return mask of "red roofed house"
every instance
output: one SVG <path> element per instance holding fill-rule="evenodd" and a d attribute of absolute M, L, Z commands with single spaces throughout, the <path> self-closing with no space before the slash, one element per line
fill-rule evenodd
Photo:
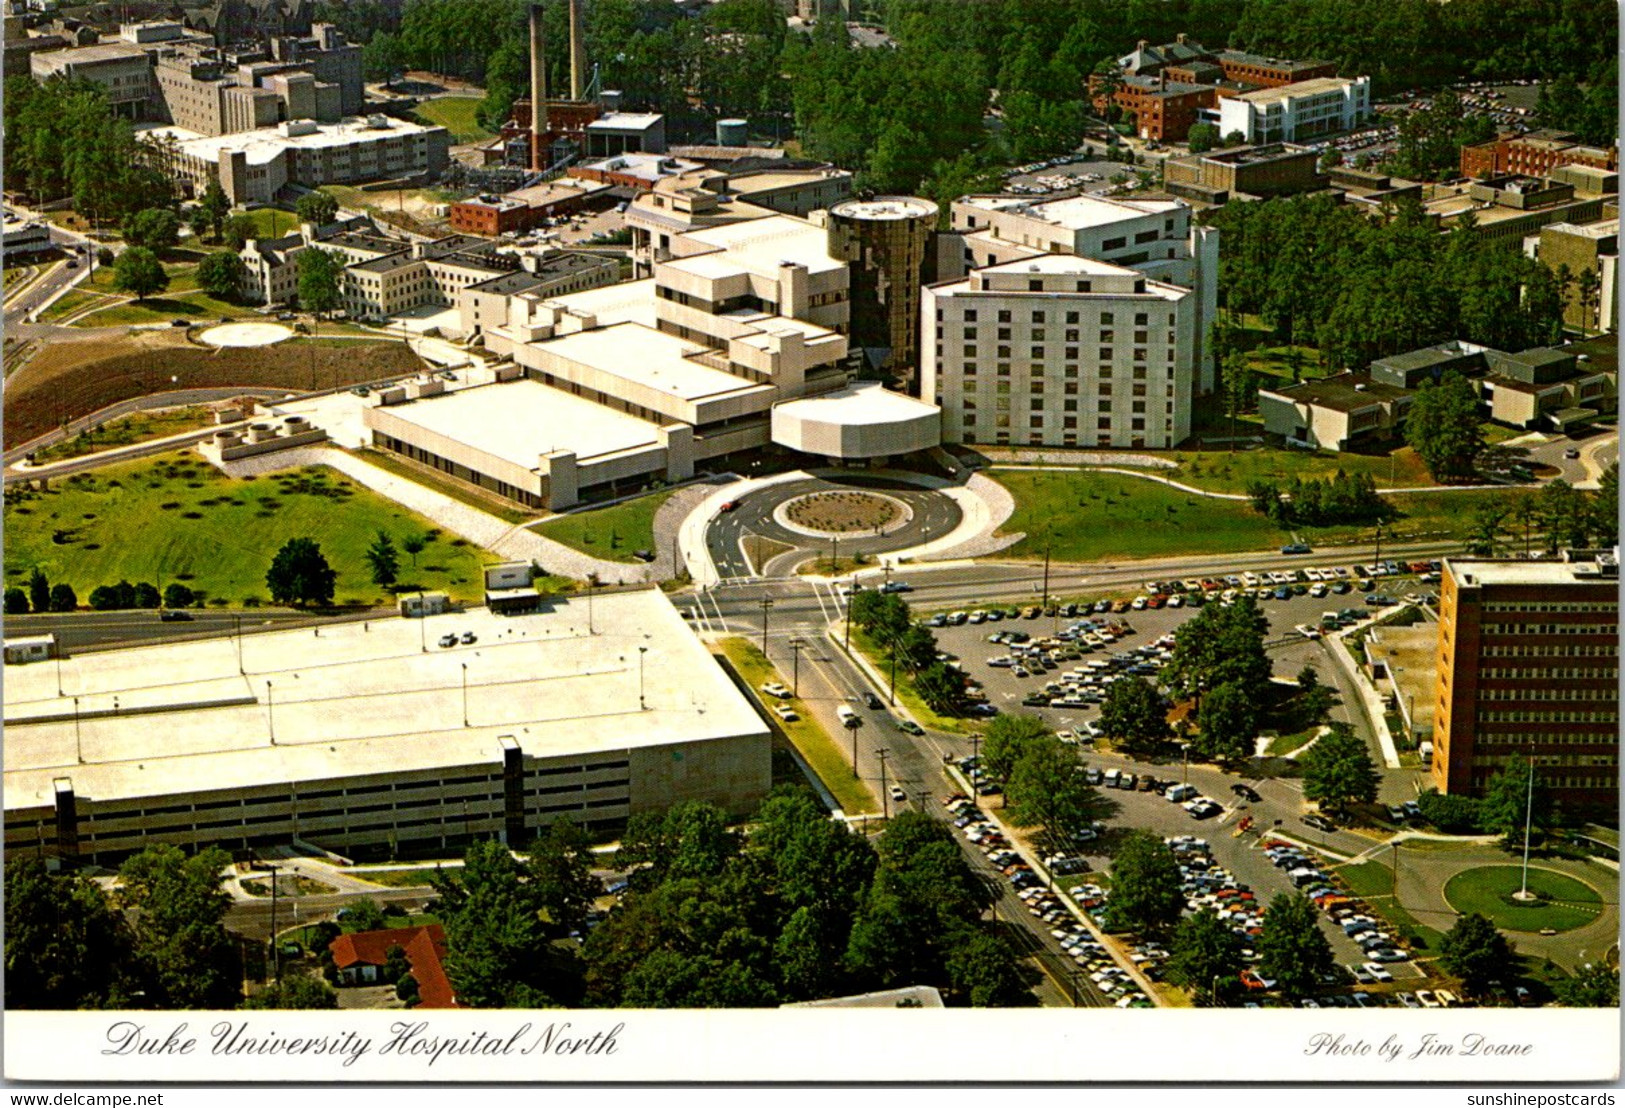
<path fill-rule="evenodd" d="M 382 970 L 391 947 L 401 947 L 410 965 L 410 971 L 419 986 L 419 1008 L 455 1008 L 457 1004 L 452 987 L 443 967 L 446 945 L 443 929 L 436 925 L 379 930 L 340 935 L 330 945 L 341 985 L 382 984 Z"/>

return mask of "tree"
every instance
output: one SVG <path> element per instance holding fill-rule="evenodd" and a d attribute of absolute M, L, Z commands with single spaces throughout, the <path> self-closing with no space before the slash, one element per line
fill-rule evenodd
<path fill-rule="evenodd" d="M 420 533 L 414 533 L 405 537 L 401 543 L 401 548 L 412 560 L 412 564 L 415 569 L 417 555 L 425 549 L 428 541 L 427 536 Z"/>
<path fill-rule="evenodd" d="M 177 245 L 180 221 L 177 213 L 163 208 L 146 208 L 126 219 L 123 229 L 124 238 L 130 246 L 141 247 L 157 252 L 170 249 Z"/>
<path fill-rule="evenodd" d="M 1221 137 L 1219 129 L 1216 125 L 1204 123 L 1194 124 L 1189 130 L 1187 138 L 1190 152 L 1194 154 L 1207 152 L 1217 145 Z"/>
<path fill-rule="evenodd" d="M 1254 755 L 1259 718 L 1257 698 L 1239 682 L 1227 682 L 1216 687 L 1202 700 L 1197 716 L 1199 732 L 1193 742 L 1194 748 L 1206 759 L 1217 762 L 1238 762 Z"/>
<path fill-rule="evenodd" d="M 363 47 L 362 58 L 364 75 L 368 80 L 383 81 L 386 87 L 406 68 L 406 55 L 399 37 L 387 32 L 379 32 Z"/>
<path fill-rule="evenodd" d="M 133 588 L 131 607 L 142 609 L 155 609 L 161 606 L 161 597 L 155 585 L 149 582 L 139 582 Z"/>
<path fill-rule="evenodd" d="M 1009 778 L 1015 765 L 1030 746 L 1042 739 L 1053 737 L 1054 732 L 1045 721 L 1034 715 L 1024 713 L 1000 714 L 990 720 L 985 730 L 979 756 L 982 769 L 995 780 L 1004 781 Z"/>
<path fill-rule="evenodd" d="M 1484 445 L 1476 395 L 1471 384 L 1459 375 L 1448 372 L 1440 383 L 1425 382 L 1412 398 L 1406 423 L 1406 437 L 1436 480 L 1445 481 L 1472 476 L 1474 464 Z"/>
<path fill-rule="evenodd" d="M 1234 130 L 1225 135 L 1222 145 L 1226 148 L 1244 145 L 1247 140 L 1245 133 L 1238 130 Z"/>
<path fill-rule="evenodd" d="M 1380 778 L 1366 745 L 1345 722 L 1332 723 L 1330 732 L 1318 739 L 1299 760 L 1304 774 L 1303 792 L 1306 800 L 1319 803 L 1322 809 L 1338 810 L 1351 803 L 1370 803 L 1376 800 Z"/>
<path fill-rule="evenodd" d="M 1461 917 L 1443 937 L 1440 948 L 1440 963 L 1447 972 L 1461 980 L 1464 989 L 1471 994 L 1482 994 L 1491 982 L 1508 973 L 1514 956 L 1514 947 L 1489 919 L 1478 913 L 1471 913 Z"/>
<path fill-rule="evenodd" d="M 1161 933 L 1177 923 L 1184 907 L 1178 864 L 1171 849 L 1160 840 L 1140 831 L 1130 831 L 1119 847 L 1112 864 L 1113 885 L 1107 905 L 1107 922 L 1110 930 Z"/>
<path fill-rule="evenodd" d="M 61 1010 L 136 1007 L 139 976 L 132 935 L 125 917 L 113 910 L 101 888 L 85 876 L 50 874 L 39 856 L 16 848 L 5 861 L 4 884 L 5 1005 L 10 1010 Z"/>
<path fill-rule="evenodd" d="M 1017 760 L 1006 785 L 1006 813 L 1017 826 L 1041 825 L 1055 835 L 1065 837 L 1084 829 L 1099 812 L 1100 800 L 1096 792 L 1084 779 L 1082 767 L 1073 751 L 1054 736 L 1046 736 L 1030 743 Z"/>
<path fill-rule="evenodd" d="M 66 583 L 58 583 L 52 587 L 50 595 L 50 611 L 57 613 L 74 612 L 78 606 L 78 599 L 74 589 Z"/>
<path fill-rule="evenodd" d="M 301 974 L 291 974 L 261 990 L 242 1003 L 241 1008 L 252 1010 L 333 1010 L 338 1008 L 338 994 L 322 980 Z"/>
<path fill-rule="evenodd" d="M 11 587 L 5 590 L 4 597 L 4 613 L 8 615 L 18 615 L 27 614 L 30 610 L 28 596 L 21 588 Z"/>
<path fill-rule="evenodd" d="M 266 584 L 274 603 L 294 605 L 325 605 L 332 603 L 336 582 L 336 574 L 322 554 L 318 543 L 308 538 L 296 538 L 286 541 L 274 557 L 266 576 Z"/>
<path fill-rule="evenodd" d="M 364 897 L 350 902 L 343 911 L 342 916 L 345 928 L 352 932 L 363 932 L 383 929 L 386 925 L 385 912 L 376 900 Z"/>
<path fill-rule="evenodd" d="M 1618 476 L 1619 468 L 1617 461 L 1610 464 L 1604 471 L 1599 481 L 1599 487 L 1593 499 L 1593 516 L 1591 528 L 1599 545 L 1616 545 L 1619 539 L 1619 517 L 1620 505 Z"/>
<path fill-rule="evenodd" d="M 385 960 L 381 970 L 381 977 L 385 984 L 395 984 L 410 972 L 410 962 L 403 948 L 397 944 L 389 946 L 385 953 Z"/>
<path fill-rule="evenodd" d="M 300 223 L 310 223 L 319 226 L 331 223 L 336 219 L 339 205 L 335 197 L 319 189 L 315 189 L 300 197 L 296 204 L 296 212 Z"/>
<path fill-rule="evenodd" d="M 1240 937 L 1208 907 L 1180 921 L 1170 941 L 1170 968 L 1182 977 L 1194 997 L 1200 997 L 1206 990 L 1210 1005 L 1217 1006 L 1217 979 L 1236 976 L 1242 967 Z"/>
<path fill-rule="evenodd" d="M 169 277 L 155 254 L 147 248 L 137 246 L 128 248 L 118 256 L 114 269 L 114 288 L 131 293 L 140 301 L 169 287 Z"/>
<path fill-rule="evenodd" d="M 197 206 L 193 206 L 189 211 L 186 217 L 186 222 L 194 237 L 200 242 L 209 231 L 211 226 L 208 212 Z"/>
<path fill-rule="evenodd" d="M 150 962 L 158 995 L 149 999 L 159 1008 L 234 1008 L 240 996 L 241 971 L 236 944 L 222 923 L 231 900 L 222 887 L 222 873 L 230 864 L 230 855 L 213 846 L 189 858 L 172 845 L 151 846 L 127 860 L 120 869 L 119 904 L 133 912 L 137 953 Z"/>
<path fill-rule="evenodd" d="M 315 247 L 309 247 L 297 253 L 298 295 L 300 305 L 305 309 L 319 315 L 337 308 L 340 302 L 340 281 L 341 265 L 335 253 Z"/>
<path fill-rule="evenodd" d="M 224 222 L 221 238 L 231 252 L 241 251 L 249 241 L 260 237 L 257 224 L 253 217 L 245 212 L 229 216 Z"/>
<path fill-rule="evenodd" d="M 1235 683 L 1253 699 L 1260 698 L 1271 675 L 1271 665 L 1262 648 L 1267 621 L 1251 597 L 1243 597 L 1229 605 L 1209 604 L 1178 630 L 1173 651 L 1160 676 L 1162 683 L 1177 696 L 1200 698 L 1207 691 L 1225 683 Z"/>
<path fill-rule="evenodd" d="M 1318 989 L 1322 977 L 1330 972 L 1334 965 L 1333 951 L 1317 920 L 1317 910 L 1312 902 L 1300 894 L 1280 893 L 1271 901 L 1266 912 L 1257 945 L 1259 973 L 1265 977 L 1275 979 L 1283 996 L 1294 1000 Z"/>
<path fill-rule="evenodd" d="M 958 930 L 947 951 L 945 968 L 953 989 L 973 1007 L 1011 1007 L 1032 1005 L 1037 1002 L 1024 983 L 1019 959 L 1009 943 L 984 929 L 967 927 Z"/>
<path fill-rule="evenodd" d="M 1575 488 L 1562 478 L 1557 478 L 1539 492 L 1539 511 L 1542 525 L 1545 531 L 1548 550 L 1583 548 L 1589 543 L 1594 515 L 1586 494 Z"/>
<path fill-rule="evenodd" d="M 1564 978 L 1554 984 L 1554 991 L 1560 1004 L 1566 1007 L 1584 1007 L 1617 1008 L 1620 1003 L 1620 986 L 1619 971 L 1600 962 L 1583 966 L 1570 977 Z"/>
<path fill-rule="evenodd" d="M 219 240 L 221 236 L 223 223 L 231 207 L 231 203 L 217 180 L 211 180 L 199 201 L 199 209 L 204 212 L 214 237 Z"/>
<path fill-rule="evenodd" d="M 432 881 L 440 898 L 439 913 L 447 939 L 446 970 L 461 1004 L 471 1008 L 538 1007 L 560 1002 L 569 990 L 548 940 L 535 887 L 525 879 L 525 870 L 504 844 L 493 840 L 473 844 L 466 852 L 462 869 L 438 875 Z"/>
<path fill-rule="evenodd" d="M 959 672 L 948 668 L 944 662 L 937 662 L 917 675 L 915 683 L 916 690 L 931 710 L 942 715 L 953 716 L 963 710 L 966 702 L 964 678 Z"/>
<path fill-rule="evenodd" d="M 1099 722 L 1102 733 L 1127 751 L 1136 753 L 1152 750 L 1169 736 L 1169 728 L 1164 701 L 1151 682 L 1139 677 L 1121 677 L 1110 686 L 1102 704 Z"/>
<path fill-rule="evenodd" d="M 199 264 L 196 273 L 197 284 L 203 291 L 220 300 L 233 301 L 239 296 L 246 268 L 241 258 L 235 253 L 228 251 L 220 251 L 207 254 Z"/>
<path fill-rule="evenodd" d="M 1479 801 L 1475 798 L 1456 794 L 1442 794 L 1431 788 L 1424 791 L 1418 796 L 1417 804 L 1424 819 L 1439 830 L 1451 834 L 1467 834 L 1476 832 L 1480 825 Z"/>
<path fill-rule="evenodd" d="M 28 582 L 29 599 L 34 612 L 45 612 L 49 610 L 50 596 L 50 586 L 49 581 L 40 566 L 36 566 L 32 569 Z"/>
<path fill-rule="evenodd" d="M 602 893 L 602 884 L 592 873 L 593 858 L 585 833 L 565 816 L 553 821 L 531 847 L 526 860 L 526 871 L 537 901 L 557 935 L 564 936 L 582 932 L 593 900 Z"/>
<path fill-rule="evenodd" d="M 191 607 L 196 602 L 197 594 L 189 587 L 178 582 L 172 583 L 165 587 L 163 595 L 163 607 L 171 609 L 179 609 Z"/>
<path fill-rule="evenodd" d="M 1502 846 L 1511 850 L 1522 845 L 1527 814 L 1531 827 L 1531 833 L 1537 842 L 1544 828 L 1549 827 L 1554 820 L 1550 793 L 1524 757 L 1516 754 L 1509 757 L 1502 769 L 1492 776 L 1479 803 L 1479 824 L 1483 831 L 1502 835 Z"/>
<path fill-rule="evenodd" d="M 1322 155 L 1318 163 L 1318 168 L 1321 173 L 1327 173 L 1331 170 L 1341 166 L 1345 160 L 1342 152 L 1335 147 L 1329 146 Z"/>
<path fill-rule="evenodd" d="M 386 588 L 394 584 L 398 576 L 398 556 L 392 539 L 384 531 L 379 530 L 373 543 L 366 549 L 365 556 L 371 568 L 373 583 Z"/>
<path fill-rule="evenodd" d="M 1465 549 L 1467 554 L 1477 557 L 1493 557 L 1501 547 L 1500 536 L 1502 525 L 1509 511 L 1508 505 L 1486 500 L 1477 505 L 1465 535 Z"/>

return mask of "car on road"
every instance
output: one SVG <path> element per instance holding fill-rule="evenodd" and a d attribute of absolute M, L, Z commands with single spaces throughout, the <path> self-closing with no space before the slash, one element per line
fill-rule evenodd
<path fill-rule="evenodd" d="M 1252 787 L 1243 783 L 1239 783 L 1232 786 L 1232 792 L 1236 795 L 1243 798 L 1252 803 L 1257 803 L 1261 801 L 1261 796 Z"/>
<path fill-rule="evenodd" d="M 767 694 L 781 699 L 788 699 L 792 696 L 790 689 L 779 682 L 767 682 L 762 687 L 762 691 Z"/>
<path fill-rule="evenodd" d="M 774 705 L 773 710 L 780 719 L 786 722 L 793 722 L 799 719 L 798 714 L 790 707 L 784 704 Z"/>
<path fill-rule="evenodd" d="M 1565 459 L 1573 460 L 1580 458 L 1580 452 L 1578 448 L 1570 447 L 1565 450 L 1563 455 Z"/>
<path fill-rule="evenodd" d="M 1294 543 L 1283 546 L 1279 552 L 1284 555 L 1302 555 L 1312 553 L 1312 549 L 1308 544 L 1300 543 Z"/>
<path fill-rule="evenodd" d="M 866 691 L 862 693 L 862 699 L 866 707 L 872 710 L 880 710 L 883 706 L 882 701 L 872 692 Z"/>
<path fill-rule="evenodd" d="M 897 785 L 891 785 L 889 791 L 891 798 L 897 801 L 907 801 L 907 795 L 903 788 Z"/>
<path fill-rule="evenodd" d="M 160 619 L 163 622 L 192 621 L 194 618 L 191 614 L 184 611 L 169 609 L 161 612 Z"/>
<path fill-rule="evenodd" d="M 1295 627 L 1296 632 L 1304 638 L 1312 640 L 1321 638 L 1322 634 L 1319 629 L 1307 624 L 1300 624 Z"/>
<path fill-rule="evenodd" d="M 1324 832 L 1334 832 L 1338 830 L 1337 826 L 1330 820 L 1320 814 L 1312 814 L 1302 818 L 1302 822 L 1311 827 Z"/>
<path fill-rule="evenodd" d="M 912 586 L 905 582 L 901 581 L 890 581 L 883 584 L 880 591 L 883 593 L 900 593 L 912 591 Z"/>
<path fill-rule="evenodd" d="M 924 735 L 924 730 L 916 723 L 911 720 L 900 719 L 895 722 L 898 729 L 908 734 L 919 736 Z"/>
<path fill-rule="evenodd" d="M 170 321 L 172 327 L 190 327 L 190 321 L 183 318 L 175 318 Z"/>
<path fill-rule="evenodd" d="M 722 503 L 719 508 L 719 512 L 724 513 L 729 513 L 734 511 L 740 506 L 737 501 L 730 500 Z"/>

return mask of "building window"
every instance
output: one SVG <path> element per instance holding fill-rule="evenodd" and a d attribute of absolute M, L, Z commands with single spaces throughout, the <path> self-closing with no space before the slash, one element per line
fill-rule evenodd
<path fill-rule="evenodd" d="M 977 321 L 977 310 L 971 309 L 964 312 L 964 321 L 968 323 L 972 323 Z"/>
<path fill-rule="evenodd" d="M 1135 317 L 1135 325 L 1138 327 L 1143 327 L 1148 325 L 1148 313 L 1137 313 Z"/>
<path fill-rule="evenodd" d="M 1109 312 L 1105 312 L 1100 315 L 1099 322 L 1101 326 L 1111 326 L 1114 322 L 1114 313 Z"/>
<path fill-rule="evenodd" d="M 966 340 L 975 340 L 978 336 L 977 328 L 973 327 L 968 327 L 964 329 L 963 338 Z"/>
<path fill-rule="evenodd" d="M 1010 310 L 998 310 L 998 322 L 1003 323 L 1010 323 L 1012 316 Z"/>
<path fill-rule="evenodd" d="M 1063 411 L 1070 412 L 1076 412 L 1078 409 L 1078 403 L 1076 399 L 1067 399 L 1063 401 Z"/>
<path fill-rule="evenodd" d="M 1002 341 L 1010 340 L 1011 336 L 1011 328 L 1005 327 L 1000 327 L 997 332 L 997 338 Z"/>
<path fill-rule="evenodd" d="M 1070 362 L 1078 360 L 1078 347 L 1075 346 L 1065 347 L 1064 358 Z"/>
<path fill-rule="evenodd" d="M 1114 331 L 1110 329 L 1104 329 L 1100 332 L 1098 341 L 1101 343 L 1112 343 L 1115 339 Z"/>
<path fill-rule="evenodd" d="M 1113 352 L 1111 348 L 1107 347 L 1103 347 L 1098 349 L 1098 357 L 1100 362 L 1105 363 L 1109 363 L 1113 357 Z"/>
<path fill-rule="evenodd" d="M 966 358 L 973 358 L 977 352 L 977 347 L 973 344 L 966 344 L 962 349 L 962 355 Z"/>
<path fill-rule="evenodd" d="M 1108 397 L 1112 395 L 1112 384 L 1109 382 L 1101 382 L 1098 386 L 1098 395 L 1104 397 Z"/>
<path fill-rule="evenodd" d="M 1065 322 L 1068 324 L 1075 324 L 1079 322 L 1080 318 L 1079 312 L 1075 311 L 1068 311 L 1065 315 Z"/>
<path fill-rule="evenodd" d="M 1063 383 L 1063 391 L 1065 395 L 1076 395 L 1079 390 L 1078 382 L 1074 380 L 1068 380 Z"/>
<path fill-rule="evenodd" d="M 1041 310 L 1032 312 L 1032 323 L 1037 324 L 1042 324 L 1046 322 L 1046 313 Z"/>
<path fill-rule="evenodd" d="M 1041 327 L 1034 327 L 1030 337 L 1032 342 L 1045 342 L 1045 330 Z"/>
<path fill-rule="evenodd" d="M 1038 362 L 1043 360 L 1045 356 L 1045 348 L 1042 346 L 1034 346 L 1030 348 L 1030 356 L 1033 361 Z"/>
<path fill-rule="evenodd" d="M 1110 431 L 1112 428 L 1112 422 L 1110 416 L 1100 416 L 1097 420 L 1097 429 L 1103 431 Z"/>
<path fill-rule="evenodd" d="M 1034 380 L 1030 382 L 1029 392 L 1036 395 L 1044 393 L 1044 382 L 1040 380 Z"/>
<path fill-rule="evenodd" d="M 1043 283 L 1041 279 L 1029 279 L 1028 285 L 1029 291 L 1038 292 L 1043 290 Z"/>
<path fill-rule="evenodd" d="M 1008 378 L 1011 374 L 1011 367 L 1008 362 L 996 364 L 996 375 L 1002 378 Z"/>
<path fill-rule="evenodd" d="M 1008 345 L 999 345 L 997 348 L 997 357 L 1007 359 L 1011 357 L 1011 347 Z"/>

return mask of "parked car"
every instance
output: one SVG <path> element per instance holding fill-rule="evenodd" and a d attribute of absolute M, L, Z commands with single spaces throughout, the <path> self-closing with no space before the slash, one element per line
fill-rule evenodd
<path fill-rule="evenodd" d="M 793 722 L 799 719 L 798 715 L 792 708 L 784 704 L 774 705 L 773 710 L 780 719 L 786 722 Z"/>
<path fill-rule="evenodd" d="M 1303 817 L 1302 822 L 1311 827 L 1324 832 L 1334 832 L 1339 829 L 1332 821 L 1321 815 L 1313 814 Z"/>
<path fill-rule="evenodd" d="M 781 699 L 788 699 L 791 695 L 791 690 L 779 682 L 767 682 L 762 687 L 762 691 L 767 694 Z"/>
<path fill-rule="evenodd" d="M 442 636 L 438 641 L 438 645 L 443 648 L 448 648 L 457 645 L 458 639 L 457 635 L 448 633 Z"/>

